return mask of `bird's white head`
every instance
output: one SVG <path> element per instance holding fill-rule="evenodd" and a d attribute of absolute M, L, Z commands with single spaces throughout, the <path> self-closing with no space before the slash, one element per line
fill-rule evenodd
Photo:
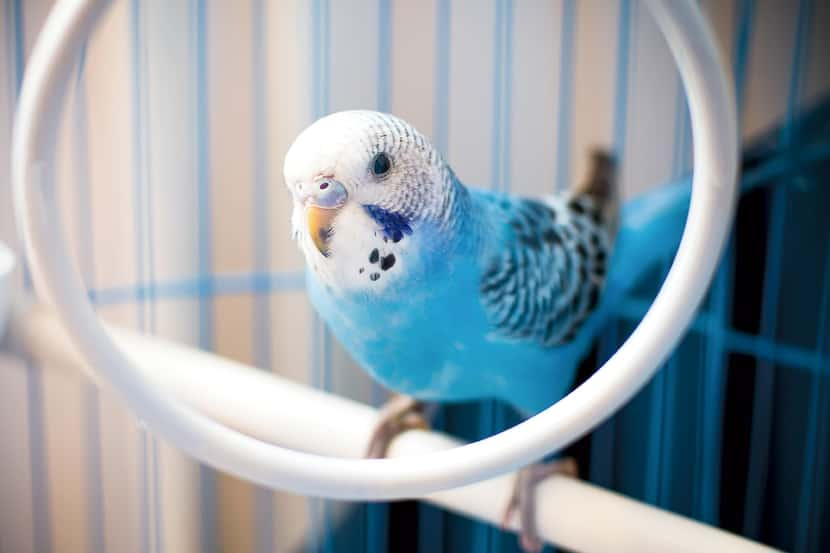
<path fill-rule="evenodd" d="M 407 273 L 408 264 L 414 263 L 419 234 L 426 229 L 442 230 L 448 224 L 459 188 L 450 169 L 427 139 L 407 123 L 394 116 L 370 111 L 344 111 L 319 119 L 300 134 L 287 153 L 284 166 L 285 182 L 294 199 L 292 229 L 309 266 L 329 286 L 349 290 L 381 290 Z"/>

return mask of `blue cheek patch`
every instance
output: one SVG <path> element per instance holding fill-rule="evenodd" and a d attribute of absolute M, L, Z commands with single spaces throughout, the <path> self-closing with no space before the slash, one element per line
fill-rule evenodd
<path fill-rule="evenodd" d="M 376 205 L 363 205 L 364 208 L 368 214 L 381 228 L 386 238 L 396 243 L 400 241 L 405 235 L 412 235 L 412 229 L 406 217 L 398 213 L 386 210 Z"/>

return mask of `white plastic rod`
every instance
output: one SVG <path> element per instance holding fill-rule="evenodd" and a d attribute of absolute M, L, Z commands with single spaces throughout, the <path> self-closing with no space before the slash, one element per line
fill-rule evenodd
<path fill-rule="evenodd" d="M 357 458 L 362 456 L 378 416 L 377 410 L 364 404 L 326 393 L 209 353 L 117 328 L 108 328 L 112 338 L 152 383 L 207 416 L 257 439 L 320 455 Z M 576 479 L 555 476 L 542 483 L 538 489 L 538 527 L 542 538 L 549 543 L 580 552 L 633 551 L 640 552 L 769 552 L 775 550 L 718 529 L 644 504 Z M 50 367 L 61 367 L 93 375 L 69 339 L 57 317 L 46 308 L 38 307 L 13 314 L 10 326 L 10 344 Z M 471 485 L 429 495 L 422 499 L 444 508 L 493 524 L 500 524 L 505 506 L 512 492 L 515 474 L 509 474 Z M 437 432 L 411 431 L 398 437 L 388 450 L 391 457 L 415 456 L 459 446 L 458 440 Z M 516 517 L 508 525 L 516 531 Z"/>

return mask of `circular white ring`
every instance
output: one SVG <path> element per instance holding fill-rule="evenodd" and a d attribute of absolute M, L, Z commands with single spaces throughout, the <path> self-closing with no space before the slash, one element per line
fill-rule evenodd
<path fill-rule="evenodd" d="M 695 160 L 692 198 L 686 228 L 670 272 L 651 308 L 630 337 L 596 374 L 569 395 L 536 416 L 500 434 L 469 445 L 416 458 L 373 460 L 337 459 L 308 454 L 266 444 L 232 430 L 178 403 L 166 392 L 153 387 L 110 340 L 85 296 L 84 287 L 68 256 L 64 240 L 55 227 L 54 205 L 42 201 L 53 163 L 55 130 L 70 70 L 108 0 L 60 0 L 52 10 L 30 58 L 21 93 L 13 141 L 13 178 L 17 216 L 22 226 L 33 274 L 57 309 L 69 335 L 88 363 L 121 394 L 128 405 L 153 431 L 202 462 L 257 483 L 302 494 L 355 500 L 413 497 L 482 480 L 530 463 L 580 437 L 613 413 L 645 384 L 672 350 L 689 323 L 711 279 L 726 236 L 734 204 L 737 150 L 736 120 L 732 86 L 722 66 L 709 29 L 694 0 L 646 1 L 671 49 L 680 70 L 691 113 Z"/>

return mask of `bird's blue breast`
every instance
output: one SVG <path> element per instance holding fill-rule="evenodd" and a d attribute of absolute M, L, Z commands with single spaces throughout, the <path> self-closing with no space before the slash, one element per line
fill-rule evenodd
<path fill-rule="evenodd" d="M 311 273 L 307 275 L 310 300 L 338 339 L 360 365 L 389 389 L 425 400 L 457 401 L 485 397 L 499 397 L 530 413 L 546 407 L 565 393 L 572 382 L 576 364 L 572 362 L 556 363 L 569 355 L 569 348 L 557 348 L 556 353 L 550 348 L 509 340 L 495 333 L 484 310 L 479 292 L 482 270 L 477 246 L 482 238 L 476 230 L 469 229 L 460 235 L 452 253 L 435 247 L 436 241 L 427 229 L 417 229 L 407 240 L 420 241 L 413 250 L 419 252 L 419 259 L 408 259 L 408 265 L 416 268 L 378 294 L 363 292 L 345 292 L 328 288 Z M 498 237 L 489 236 L 488 240 L 498 241 Z M 496 242 L 486 247 L 498 247 Z"/>

